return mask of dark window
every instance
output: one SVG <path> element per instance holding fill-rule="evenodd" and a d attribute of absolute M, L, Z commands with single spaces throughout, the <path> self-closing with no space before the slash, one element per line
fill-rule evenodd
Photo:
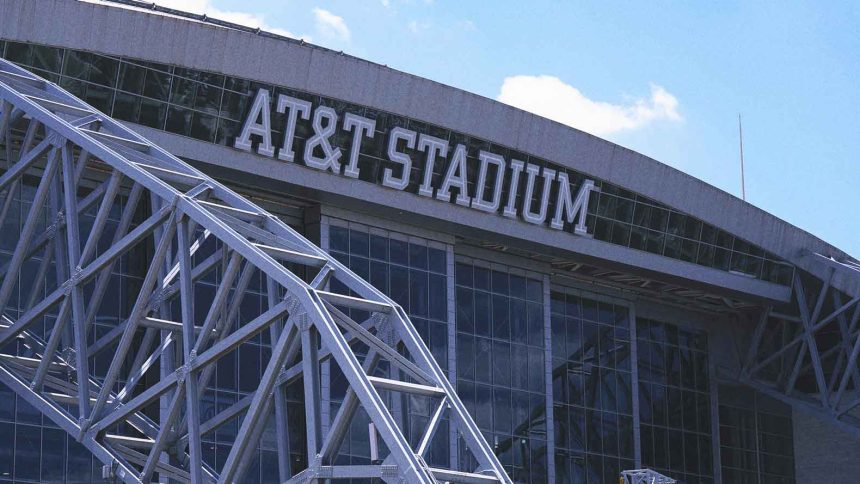
<path fill-rule="evenodd" d="M 472 331 L 477 335 L 474 348 L 458 348 L 458 380 L 463 384 L 491 383 L 491 398 L 489 392 L 483 399 L 490 407 L 485 417 L 478 406 L 475 416 L 482 429 L 492 432 L 491 444 L 502 463 L 516 479 L 526 482 L 546 482 L 546 463 L 545 392 L 543 337 L 543 304 L 528 302 L 530 294 L 541 301 L 542 285 L 540 280 L 512 274 L 502 269 L 491 270 L 476 264 L 458 263 L 456 267 L 457 295 L 456 301 L 457 315 L 458 345 L 471 343 Z M 462 468 L 472 467 L 471 457 L 461 453 Z M 482 385 L 477 385 L 480 394 Z"/>
<path fill-rule="evenodd" d="M 119 61 L 108 57 L 92 54 L 90 60 L 88 72 L 88 80 L 92 83 L 107 87 L 116 88 L 117 76 L 119 65 Z"/>
<path fill-rule="evenodd" d="M 65 50 L 46 46 L 38 46 L 34 45 L 32 48 L 32 66 L 36 68 L 55 73 L 60 71 L 60 67 L 62 63 L 64 52 Z"/>
<path fill-rule="evenodd" d="M 165 129 L 170 132 L 187 136 L 190 134 L 190 130 L 192 111 L 171 106 L 170 105 L 167 115 L 167 120 Z"/>
<path fill-rule="evenodd" d="M 553 292 L 550 297 L 555 335 L 566 336 L 562 342 L 553 341 L 552 357 L 554 397 L 554 406 L 565 410 L 567 415 L 567 439 L 557 439 L 556 461 L 564 461 L 570 454 L 587 450 L 591 464 L 589 470 L 593 478 L 613 477 L 633 459 L 631 400 L 629 368 L 615 370 L 616 362 L 625 358 L 615 353 L 629 354 L 630 344 L 626 337 L 615 339 L 616 326 L 620 321 L 627 325 L 626 308 L 593 300 L 579 295 Z M 578 472 L 578 463 L 570 468 L 570 472 Z"/>
<path fill-rule="evenodd" d="M 640 402 L 640 420 L 642 424 L 642 448 L 643 464 L 676 479 L 688 481 L 706 480 L 713 478 L 711 440 L 710 389 L 707 372 L 706 334 L 653 320 L 638 318 L 637 323 L 637 341 Z"/>
<path fill-rule="evenodd" d="M 13 473 L 14 455 L 15 427 L 14 423 L 0 422 L 0 478 L 7 479 L 11 478 Z"/>
<path fill-rule="evenodd" d="M 167 104 L 151 100 L 146 98 L 142 98 L 140 107 L 139 120 L 140 124 L 158 129 L 164 129 L 164 127 L 167 111 Z"/>
<path fill-rule="evenodd" d="M 190 136 L 196 139 L 209 142 L 215 142 L 216 132 L 217 117 L 195 112 L 192 118 L 190 132 Z"/>
<path fill-rule="evenodd" d="M 793 440 L 790 407 L 748 388 L 728 385 L 719 385 L 720 449 L 722 459 L 721 467 L 724 480 L 741 475 L 739 482 L 794 482 Z M 706 444 L 702 441 L 700 447 Z"/>
<path fill-rule="evenodd" d="M 120 90 L 135 94 L 142 94 L 143 92 L 144 82 L 146 73 L 146 69 L 140 66 L 126 62 L 122 62 L 119 70 L 118 87 Z"/>
<path fill-rule="evenodd" d="M 170 85 L 171 77 L 169 73 L 151 69 L 147 69 L 145 76 L 144 90 L 143 92 L 145 96 L 159 100 L 167 101 L 170 93 Z"/>
<path fill-rule="evenodd" d="M 15 441 L 15 457 L 14 461 L 15 469 L 15 478 L 22 480 L 33 480 L 37 481 L 40 479 L 41 457 L 41 430 L 39 427 L 16 424 Z"/>
<path fill-rule="evenodd" d="M 113 117 L 117 119 L 133 122 L 138 122 L 138 119 L 140 111 L 141 97 L 136 96 L 120 92 L 117 92 L 116 97 L 114 102 Z"/>

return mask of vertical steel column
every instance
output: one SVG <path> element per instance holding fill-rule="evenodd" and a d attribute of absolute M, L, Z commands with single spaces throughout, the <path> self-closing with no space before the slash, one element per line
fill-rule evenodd
<path fill-rule="evenodd" d="M 321 390 L 321 426 L 324 434 L 328 434 L 330 430 L 332 422 L 331 407 L 331 359 L 327 359 L 320 364 Z M 325 215 L 320 215 L 320 247 L 326 253 L 330 253 L 330 224 L 329 217 Z M 325 283 L 320 289 L 327 291 L 329 290 L 329 283 L 327 279 Z"/>
<path fill-rule="evenodd" d="M 458 365 L 457 354 L 456 299 L 456 262 L 453 244 L 446 244 L 446 307 L 448 354 L 448 377 L 452 384 L 457 386 Z M 455 419 L 451 418 L 449 422 L 449 461 L 451 469 L 459 469 L 459 436 Z"/>
<path fill-rule="evenodd" d="M 74 167 L 69 143 L 65 143 L 61 148 L 62 156 L 62 169 L 64 184 L 64 191 L 68 258 L 70 281 L 72 285 L 69 296 L 72 303 L 72 326 L 74 330 L 74 339 L 76 348 L 85 348 L 87 344 L 87 329 L 85 325 L 85 312 L 83 302 L 83 292 L 76 280 L 81 269 L 81 255 L 79 225 L 77 207 L 77 185 L 74 178 Z M 89 364 L 87 356 L 84 351 L 78 350 L 76 354 L 79 414 L 83 417 L 89 412 Z"/>
<path fill-rule="evenodd" d="M 642 452 L 641 433 L 640 410 L 640 400 L 638 366 L 638 346 L 636 301 L 634 300 L 629 304 L 630 344 L 631 374 L 631 386 L 633 422 L 633 436 L 635 467 L 642 468 Z"/>
<path fill-rule="evenodd" d="M 279 385 L 275 387 L 273 395 L 275 408 L 275 417 L 276 433 L 278 452 L 278 458 L 279 478 L 281 482 L 287 481 L 291 476 L 290 451 L 290 445 L 288 431 L 288 408 L 285 396 L 285 388 Z M 268 310 L 273 309 L 280 299 L 280 292 L 279 287 L 271 277 L 266 277 L 267 298 Z M 275 322 L 270 327 L 270 341 L 274 342 L 279 339 L 281 331 L 283 331 L 279 322 Z"/>
<path fill-rule="evenodd" d="M 183 363 L 185 370 L 186 419 L 188 428 L 189 462 L 189 469 L 193 482 L 203 482 L 202 463 L 202 449 L 200 431 L 200 419 L 198 379 L 198 373 L 190 368 L 196 356 L 193 350 L 195 345 L 194 300 L 194 289 L 192 281 L 192 268 L 188 230 L 189 226 L 187 217 L 183 216 L 177 231 L 177 250 L 179 262 L 180 296 L 181 307 Z"/>
<path fill-rule="evenodd" d="M 304 321 L 300 323 L 303 373 L 304 395 L 307 426 L 306 431 L 307 448 L 309 464 L 316 461 L 316 457 L 319 453 L 322 443 L 322 435 L 320 411 L 320 404 L 321 400 L 320 389 L 318 346 L 317 330 Z"/>
<path fill-rule="evenodd" d="M 552 346 L 552 326 L 551 303 L 551 277 L 545 274 L 542 281 L 543 287 L 544 329 L 545 388 L 546 392 L 545 405 L 545 415 L 547 444 L 547 469 L 549 482 L 556 482 L 555 453 L 554 412 L 554 404 Z"/>
<path fill-rule="evenodd" d="M 713 339 L 709 333 L 707 351 L 708 361 L 709 383 L 710 401 L 711 425 L 712 461 L 714 480 L 717 484 L 722 482 L 721 456 L 719 422 L 719 397 L 718 392 L 719 388 L 717 380 L 715 358 L 714 359 L 715 349 Z"/>

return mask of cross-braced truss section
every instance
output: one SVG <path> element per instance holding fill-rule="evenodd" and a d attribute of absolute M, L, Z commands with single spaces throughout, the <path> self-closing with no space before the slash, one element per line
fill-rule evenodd
<path fill-rule="evenodd" d="M 0 151 L 3 163 L 0 179 L 0 224 L 20 213 L 20 230 L 2 237 L 11 240 L 0 266 L 0 380 L 88 448 L 105 466 L 105 472 L 130 483 L 155 480 L 241 482 L 264 432 L 276 434 L 279 477 L 282 482 L 306 482 L 345 478 L 379 478 L 386 482 L 511 482 L 506 473 L 401 307 L 272 215 L 54 85 L 0 59 Z M 268 344 L 253 391 L 213 416 L 201 415 L 201 399 L 212 384 L 218 362 L 261 338 Z M 338 465 L 335 459 L 358 409 L 365 411 L 382 443 L 379 459 L 368 465 Z M 424 458 L 444 418 L 453 424 L 478 467 L 460 470 L 429 467 Z M 338 366 L 350 386 L 332 421 L 323 423 L 320 405 L 320 362 L 327 360 Z M 225 456 L 212 465 L 204 460 L 201 439 L 231 422 L 239 426 Z M 431 410 L 428 425 L 405 438 L 402 400 L 426 399 Z M 294 382 L 304 390 L 304 426 L 289 425 L 285 388 Z M 129 303 L 114 320 L 102 318 L 105 305 L 117 306 L 117 273 L 132 273 L 121 289 Z M 291 468 L 290 449 L 297 432 L 309 458 L 306 469 Z M 250 310 L 242 301 L 251 286 L 265 295 L 257 310 Z M 349 293 L 328 292 L 328 282 L 337 279 Z M 346 314 L 368 314 L 367 320 L 356 321 Z M 214 290 L 199 291 L 200 281 L 207 281 Z"/>
<path fill-rule="evenodd" d="M 838 271 L 852 277 L 860 277 L 860 267 L 854 261 L 840 261 L 818 254 L 806 255 L 825 267 L 827 276 L 823 281 L 797 270 L 794 277 L 792 302 L 778 307 L 766 307 L 758 316 L 739 379 L 770 395 L 829 420 L 860 437 L 860 372 L 857 367 L 860 354 L 860 294 L 847 295 L 831 285 L 833 277 Z"/>
<path fill-rule="evenodd" d="M 676 484 L 675 480 L 650 469 L 639 469 L 635 470 L 629 470 L 621 472 L 620 484 Z"/>

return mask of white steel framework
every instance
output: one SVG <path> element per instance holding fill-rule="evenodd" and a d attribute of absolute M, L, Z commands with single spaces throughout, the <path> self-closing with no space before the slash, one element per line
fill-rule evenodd
<path fill-rule="evenodd" d="M 634 470 L 628 470 L 621 473 L 619 484 L 675 484 L 676 480 L 670 478 L 650 469 L 638 469 Z"/>
<path fill-rule="evenodd" d="M 840 272 L 850 277 L 860 277 L 860 266 L 854 261 L 841 261 L 816 253 L 804 255 L 815 263 L 823 265 L 827 275 L 823 281 L 800 271 L 795 271 L 791 302 L 777 307 L 766 307 L 753 317 L 757 319 L 739 377 L 740 381 L 806 412 L 814 414 L 860 437 L 860 335 L 860 294 L 847 294 L 834 287 L 831 283 L 835 273 Z"/>
<path fill-rule="evenodd" d="M 282 482 L 313 482 L 343 478 L 379 478 L 386 482 L 511 482 L 456 393 L 400 306 L 272 215 L 53 84 L 0 59 L 0 152 L 6 156 L 0 183 L 0 225 L 27 179 L 35 187 L 10 259 L 0 268 L 0 380 L 85 446 L 105 464 L 105 473 L 130 483 L 169 479 L 186 482 L 241 482 L 268 421 L 273 421 L 277 437 L 279 473 Z M 204 421 L 200 411 L 200 398 L 212 379 L 216 363 L 264 331 L 271 339 L 271 356 L 264 363 L 256 390 L 229 408 Z M 132 257 L 148 259 L 126 318 L 96 339 L 92 328 L 117 264 Z M 335 465 L 335 459 L 357 409 L 364 409 L 383 443 L 379 461 L 369 465 Z M 451 420 L 479 467 L 465 470 L 432 468 L 424 458 L 443 418 Z M 291 470 L 288 425 L 284 386 L 301 380 L 304 391 L 308 468 Z M 319 366 L 326 359 L 340 367 L 350 385 L 343 403 L 328 426 L 321 423 Z M 403 397 L 428 399 L 435 411 L 415 443 L 404 438 L 402 413 L 391 409 Z M 241 423 L 226 460 L 213 468 L 202 459 L 201 437 L 234 420 Z M 242 299 L 255 276 L 262 279 L 269 305 L 254 315 L 240 314 Z M 204 277 L 217 280 L 217 290 L 205 297 L 195 293 L 195 284 Z M 349 287 L 349 295 L 324 290 L 333 277 Z M 343 309 L 356 308 L 371 315 L 366 321 L 353 321 Z M 110 367 L 97 369 L 92 359 L 107 354 Z M 19 277 L 25 265 L 38 268 L 34 278 Z M 108 224 L 109 214 L 120 206 L 119 223 Z"/>

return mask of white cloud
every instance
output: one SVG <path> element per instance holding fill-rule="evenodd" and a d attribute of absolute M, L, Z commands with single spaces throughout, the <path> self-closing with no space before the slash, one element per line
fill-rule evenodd
<path fill-rule="evenodd" d="M 466 31 L 475 31 L 476 29 L 475 23 L 472 21 L 467 19 L 458 22 L 457 25 L 461 30 Z"/>
<path fill-rule="evenodd" d="M 173 9 L 198 14 L 205 14 L 209 17 L 246 26 L 252 28 L 256 28 L 279 35 L 295 38 L 300 38 L 310 42 L 310 36 L 300 36 L 286 30 L 272 26 L 267 23 L 264 15 L 247 12 L 222 10 L 213 6 L 211 0 L 156 0 L 155 3 L 162 6 Z"/>
<path fill-rule="evenodd" d="M 381 0 L 381 3 L 383 7 L 388 8 L 390 7 L 390 0 Z"/>
<path fill-rule="evenodd" d="M 351 34 L 343 18 L 323 9 L 316 7 L 313 11 L 316 29 L 324 36 L 345 42 L 350 42 Z"/>
<path fill-rule="evenodd" d="M 496 100 L 599 136 L 643 127 L 655 121 L 663 121 L 682 122 L 683 118 L 678 111 L 678 100 L 661 86 L 652 84 L 650 97 L 633 99 L 621 104 L 614 104 L 590 99 L 574 87 L 553 76 L 523 76 L 508 77 L 504 81 Z"/>
<path fill-rule="evenodd" d="M 427 22 L 420 22 L 413 20 L 408 23 L 407 26 L 408 30 L 413 34 L 418 34 L 429 29 L 431 23 Z"/>

